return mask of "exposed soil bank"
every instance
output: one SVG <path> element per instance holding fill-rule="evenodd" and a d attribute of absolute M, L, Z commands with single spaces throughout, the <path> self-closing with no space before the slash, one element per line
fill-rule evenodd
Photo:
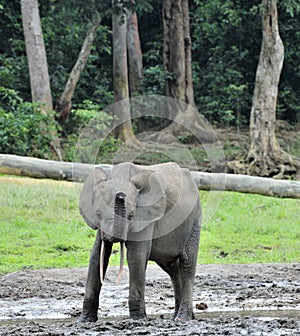
<path fill-rule="evenodd" d="M 0 335 L 130 335 L 285 335 L 300 335 L 300 263 L 288 264 L 223 265 L 198 265 L 194 294 L 196 319 L 188 323 L 176 323 L 168 320 L 173 311 L 174 303 L 171 283 L 168 277 L 156 266 L 149 266 L 147 276 L 146 303 L 149 319 L 145 321 L 133 321 L 128 318 L 127 298 L 128 294 L 128 269 L 125 270 L 121 285 L 115 286 L 117 269 L 110 267 L 101 296 L 98 323 L 78 325 L 75 318 L 80 312 L 84 291 L 86 269 L 61 269 L 17 272 L 1 277 L 0 282 Z"/>

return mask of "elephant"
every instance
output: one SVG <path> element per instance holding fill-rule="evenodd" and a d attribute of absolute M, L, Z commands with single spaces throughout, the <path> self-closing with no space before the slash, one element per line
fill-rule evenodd
<path fill-rule="evenodd" d="M 77 322 L 96 322 L 99 305 L 99 296 L 114 243 L 121 243 L 120 277 L 124 261 L 124 244 L 127 250 L 126 254 L 129 272 L 129 313 L 131 319 L 142 319 L 147 318 L 144 297 L 146 268 L 149 260 L 156 262 L 170 277 L 173 285 L 175 300 L 175 310 L 172 319 L 186 321 L 194 318 L 193 309 L 193 287 L 197 262 L 201 222 L 201 208 L 198 189 L 192 178 L 188 169 L 182 168 L 175 163 L 171 162 L 149 166 L 143 166 L 128 162 L 115 165 L 108 173 L 97 165 L 86 180 L 80 194 L 79 209 L 82 216 L 88 225 L 97 231 L 96 239 L 91 252 L 82 311 Z"/>

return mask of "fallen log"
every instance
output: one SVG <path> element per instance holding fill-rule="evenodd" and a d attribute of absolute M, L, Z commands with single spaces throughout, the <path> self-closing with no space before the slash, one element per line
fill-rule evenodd
<path fill-rule="evenodd" d="M 82 163 L 77 163 L 58 161 L 38 159 L 36 158 L 20 156 L 5 154 L 0 154 L 0 173 L 13 175 L 24 176 L 35 178 L 47 178 L 57 180 L 61 180 L 81 182 L 84 181 L 89 174 L 93 170 L 94 165 Z M 107 171 L 111 170 L 111 165 L 101 165 L 101 167 Z"/>
<path fill-rule="evenodd" d="M 195 182 L 199 189 L 204 190 L 221 190 L 245 193 L 259 194 L 261 195 L 300 199 L 300 181 L 277 180 L 275 179 L 258 177 L 243 175 L 237 175 L 221 173 L 209 173 L 193 171 L 191 173 Z M 0 154 L 0 173 L 38 178 L 48 178 L 58 180 L 76 181 L 82 182 L 92 170 L 95 165 L 89 164 L 53 161 L 5 154 Z M 101 164 L 99 165 L 108 172 L 111 168 L 111 165 Z"/>
<path fill-rule="evenodd" d="M 259 177 L 244 175 L 239 175 L 220 173 L 214 173 L 198 172 L 192 171 L 191 173 L 198 188 L 202 190 L 220 190 L 244 193 L 258 194 L 268 196 L 287 198 L 296 198 L 300 199 L 300 181 L 279 180 L 270 178 Z"/>

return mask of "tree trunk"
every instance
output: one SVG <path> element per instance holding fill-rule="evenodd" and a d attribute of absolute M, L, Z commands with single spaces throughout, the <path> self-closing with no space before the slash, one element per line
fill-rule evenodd
<path fill-rule="evenodd" d="M 164 31 L 164 67 L 167 73 L 166 80 L 166 94 L 170 97 L 175 98 L 188 104 L 194 105 L 194 99 L 191 72 L 187 69 L 191 64 L 191 42 L 189 34 L 189 20 L 187 4 L 187 0 L 177 0 L 173 1 L 169 0 L 165 0 L 164 3 L 163 15 Z"/>
<path fill-rule="evenodd" d="M 24 35 L 25 36 L 26 50 L 29 70 L 32 101 L 40 104 L 40 111 L 54 120 L 52 99 L 46 54 L 42 31 L 39 13 L 38 2 L 37 0 L 21 0 L 21 7 Z M 51 140 L 50 144 L 55 154 L 55 156 L 61 160 L 60 146 L 60 142 L 56 132 L 52 131 L 48 136 L 50 136 Z M 47 136 L 48 131 L 46 125 L 41 125 L 41 132 Z"/>
<path fill-rule="evenodd" d="M 85 67 L 87 62 L 90 55 L 92 46 L 96 37 L 96 34 L 101 22 L 101 18 L 99 13 L 96 13 L 94 18 L 91 23 L 91 26 L 88 31 L 85 38 L 80 52 L 77 60 L 71 72 L 63 92 L 61 96 L 59 101 L 55 107 L 55 109 L 58 114 L 58 121 L 62 124 L 64 123 L 71 110 L 71 103 L 73 95 L 80 77 Z"/>
<path fill-rule="evenodd" d="M 300 199 L 300 181 L 275 180 L 270 178 L 265 178 L 242 175 L 208 173 L 191 171 L 192 177 L 198 188 L 202 190 L 221 190 L 232 191 L 244 193 L 261 194 L 261 195 L 294 198 Z M 82 182 L 86 179 L 95 166 L 91 164 L 52 161 L 12 155 L 0 154 L 0 173 L 38 178 L 47 178 L 59 180 L 78 181 Z M 99 166 L 108 173 L 110 173 L 112 166 L 103 164 Z"/>
<path fill-rule="evenodd" d="M 129 75 L 130 95 L 131 97 L 136 95 L 141 92 L 141 82 L 143 78 L 143 70 L 142 55 L 140 39 L 139 35 L 137 13 L 129 11 L 127 17 L 127 44 L 129 67 Z"/>
<path fill-rule="evenodd" d="M 138 145 L 138 142 L 134 135 L 131 120 L 131 115 L 129 97 L 128 72 L 127 55 L 127 47 L 126 43 L 127 39 L 127 17 L 124 15 L 123 17 L 116 13 L 113 13 L 113 71 L 114 93 L 115 102 L 123 101 L 114 105 L 114 113 L 118 119 L 118 126 L 116 130 L 118 138 L 133 146 Z"/>
<path fill-rule="evenodd" d="M 166 95 L 184 102 L 189 105 L 186 110 L 178 109 L 173 117 L 171 111 L 170 118 L 174 121 L 164 131 L 177 135 L 183 132 L 183 128 L 191 130 L 199 140 L 205 142 L 212 142 L 216 141 L 216 134 L 210 130 L 207 124 L 194 107 L 195 107 L 191 65 L 192 60 L 191 51 L 191 42 L 189 24 L 189 11 L 188 0 L 164 0 L 163 11 L 164 41 L 164 66 L 166 74 Z"/>
<path fill-rule="evenodd" d="M 48 70 L 47 60 L 41 25 L 39 13 L 38 2 L 37 0 L 21 0 L 21 6 L 24 32 L 30 79 L 32 101 L 36 102 L 40 102 L 43 104 L 43 108 L 47 111 L 52 111 L 53 109 L 52 100 Z"/>
<path fill-rule="evenodd" d="M 263 9 L 262 22 L 262 31 L 263 35 L 258 67 L 256 73 L 255 86 L 252 103 L 250 125 L 250 134 L 251 144 L 247 159 L 247 174 L 261 176 L 282 178 L 286 175 L 296 175 L 300 165 L 300 160 L 289 155 L 281 149 L 276 139 L 275 134 L 276 107 L 277 101 L 278 86 L 284 58 L 284 49 L 282 41 L 279 34 L 277 9 L 276 0 L 262 0 Z"/>

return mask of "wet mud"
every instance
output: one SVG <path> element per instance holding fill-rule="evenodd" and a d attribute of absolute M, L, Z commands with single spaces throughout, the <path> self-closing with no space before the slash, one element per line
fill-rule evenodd
<path fill-rule="evenodd" d="M 198 266 L 194 290 L 194 302 L 195 320 L 187 323 L 170 321 L 174 306 L 171 282 L 166 274 L 154 265 L 149 265 L 147 273 L 146 298 L 148 320 L 134 321 L 128 318 L 128 269 L 124 270 L 123 278 L 120 285 L 115 284 L 118 269 L 110 267 L 101 293 L 98 322 L 94 323 L 78 324 L 76 320 L 80 313 L 85 287 L 86 269 L 55 269 L 36 271 L 25 270 L 0 277 L 0 335 L 92 335 L 240 335 L 272 335 L 276 336 L 291 335 L 300 335 L 300 263 L 288 264 L 223 265 L 202 265 Z"/>

